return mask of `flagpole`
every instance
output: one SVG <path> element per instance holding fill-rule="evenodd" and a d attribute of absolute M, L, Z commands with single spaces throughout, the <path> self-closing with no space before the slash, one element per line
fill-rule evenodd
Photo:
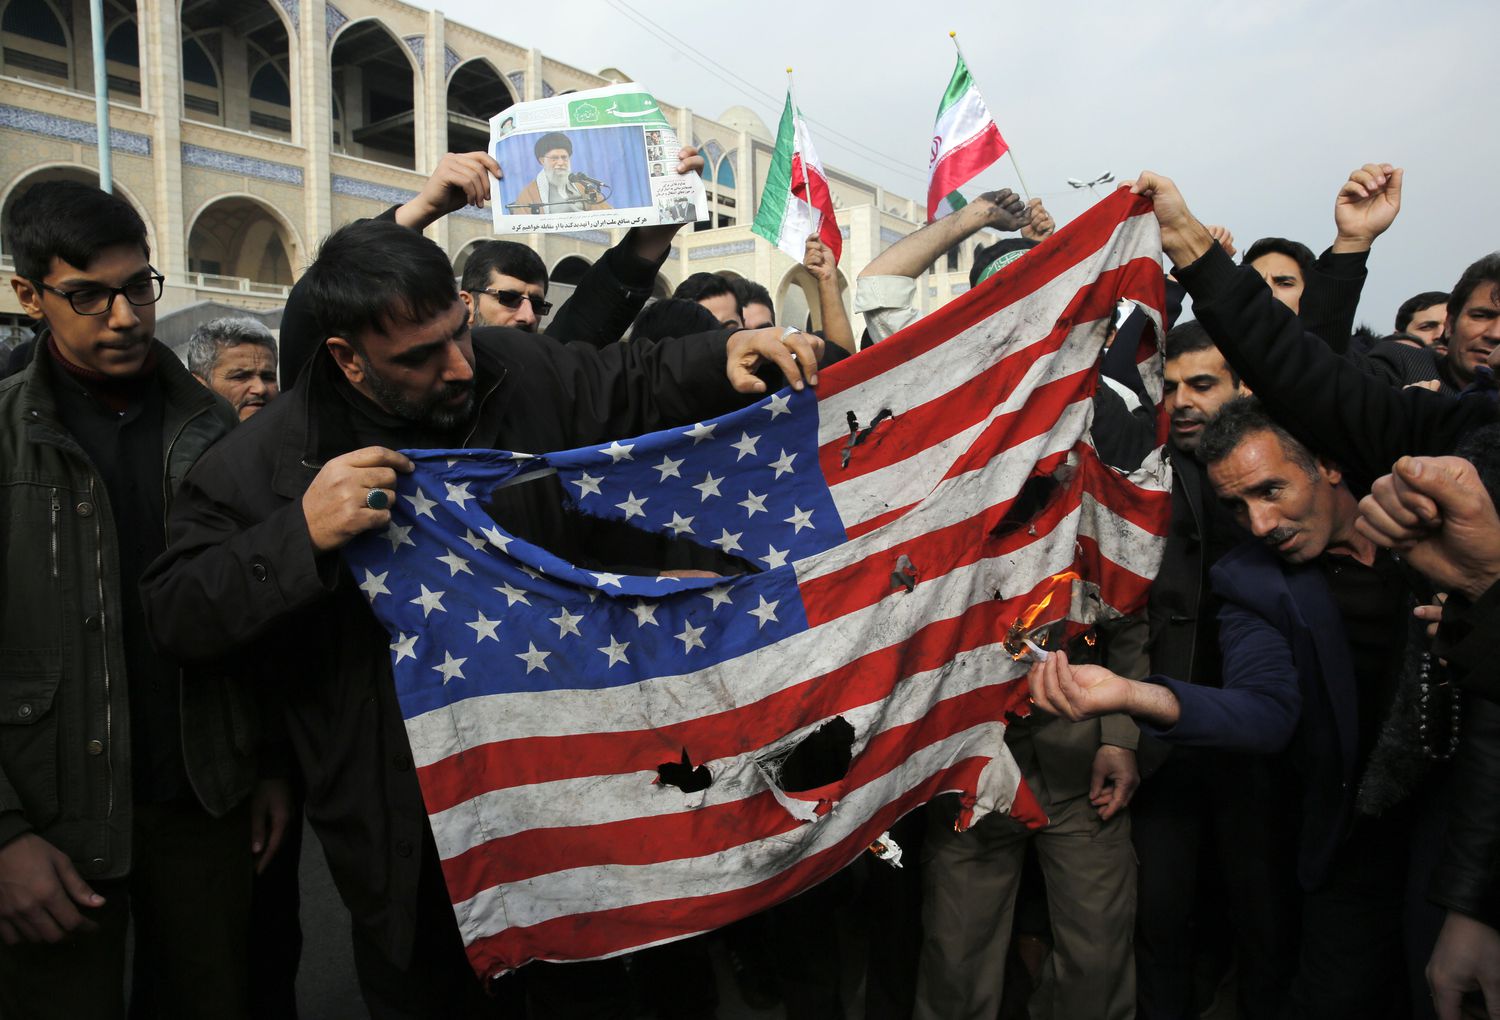
<path fill-rule="evenodd" d="M 793 124 L 794 151 L 800 151 L 800 138 L 797 130 L 798 118 L 798 106 L 795 100 L 795 94 L 793 86 L 793 68 L 788 66 L 786 70 L 788 78 L 788 97 L 792 108 Z M 806 165 L 803 166 L 804 180 L 805 200 L 811 210 L 811 189 L 806 176 Z M 794 179 L 791 186 L 795 187 L 796 182 Z"/>
<path fill-rule="evenodd" d="M 1007 153 L 1012 163 L 1025 198 L 1029 202 L 1031 197 L 1014 154 L 1014 145 L 1007 145 Z M 956 30 L 949 33 L 959 57 L 964 62 L 965 66 L 969 66 L 956 37 Z M 972 66 L 968 72 L 973 77 Z"/>

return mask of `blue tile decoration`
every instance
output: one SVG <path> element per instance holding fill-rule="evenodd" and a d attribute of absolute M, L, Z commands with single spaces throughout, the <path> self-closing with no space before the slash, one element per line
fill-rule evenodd
<path fill-rule="evenodd" d="M 893 244 L 901 240 L 906 236 L 900 232 L 890 228 L 882 226 L 879 233 L 880 242 L 884 245 L 888 245 Z"/>
<path fill-rule="evenodd" d="M 425 37 L 421 35 L 411 35 L 403 37 L 403 41 L 412 52 L 420 71 L 425 69 Z"/>
<path fill-rule="evenodd" d="M 326 4 L 326 33 L 330 44 L 337 33 L 349 19 L 336 5 L 330 2 Z"/>
<path fill-rule="evenodd" d="M 518 99 L 524 98 L 525 90 L 525 73 L 522 71 L 512 71 L 507 76 L 515 91 L 515 94 Z"/>
<path fill-rule="evenodd" d="M 966 283 L 955 283 L 950 286 L 950 294 L 956 296 L 966 292 L 970 289 L 969 285 Z"/>
<path fill-rule="evenodd" d="M 471 206 L 465 206 L 451 214 L 455 216 L 482 221 L 489 223 L 493 222 L 492 211 L 487 208 L 482 209 Z"/>
<path fill-rule="evenodd" d="M 416 196 L 417 192 L 391 186 L 378 184 L 333 173 L 331 177 L 331 188 L 334 193 L 381 202 L 393 205 L 403 204 Z"/>
<path fill-rule="evenodd" d="M 94 123 L 16 107 L 0 104 L 0 127 L 32 134 L 61 139 L 90 146 L 97 145 L 97 129 Z M 110 145 L 113 152 L 149 157 L 152 151 L 150 136 L 117 128 L 110 128 Z"/>
<path fill-rule="evenodd" d="M 719 258 L 736 255 L 752 253 L 755 251 L 755 242 L 752 238 L 740 241 L 728 242 L 698 248 L 690 251 L 688 256 L 690 261 L 696 261 L 713 258 Z"/>
<path fill-rule="evenodd" d="M 300 32 L 300 0 L 278 0 L 278 3 L 287 14 L 291 21 L 293 26 L 294 32 Z"/>
<path fill-rule="evenodd" d="M 716 163 L 724 152 L 723 146 L 716 139 L 711 139 L 701 147 L 701 152 L 708 160 L 710 166 Z"/>
<path fill-rule="evenodd" d="M 544 80 L 542 81 L 542 98 L 549 98 L 555 95 L 556 91 L 551 84 Z"/>
<path fill-rule="evenodd" d="M 844 239 L 849 239 L 851 235 L 850 228 L 846 225 L 842 225 L 840 228 L 840 236 Z"/>
<path fill-rule="evenodd" d="M 181 161 L 185 165 L 258 178 L 301 187 L 303 183 L 303 169 L 297 166 L 185 143 L 181 147 Z"/>
<path fill-rule="evenodd" d="M 455 69 L 461 61 L 460 55 L 450 46 L 445 46 L 444 58 L 445 68 L 445 78 L 450 77 Z"/>

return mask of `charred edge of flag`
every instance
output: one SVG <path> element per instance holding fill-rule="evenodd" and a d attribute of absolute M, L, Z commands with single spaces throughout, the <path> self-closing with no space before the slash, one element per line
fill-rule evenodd
<path fill-rule="evenodd" d="M 658 766 L 658 784 L 674 786 L 685 793 L 694 793 L 707 789 L 712 783 L 712 775 L 706 765 L 693 766 L 688 750 L 683 747 L 680 762 L 666 762 Z"/>
<path fill-rule="evenodd" d="M 860 429 L 858 419 L 854 411 L 847 412 L 847 421 L 850 431 L 850 436 L 843 450 L 841 468 L 847 468 L 854 448 L 866 441 L 878 426 L 887 419 L 893 417 L 893 413 L 887 408 L 883 408 L 875 417 L 867 428 Z"/>
<path fill-rule="evenodd" d="M 908 555 L 902 554 L 898 559 L 895 570 L 891 574 L 892 585 L 900 585 L 904 587 L 907 593 L 913 592 L 918 578 L 917 571 Z"/>

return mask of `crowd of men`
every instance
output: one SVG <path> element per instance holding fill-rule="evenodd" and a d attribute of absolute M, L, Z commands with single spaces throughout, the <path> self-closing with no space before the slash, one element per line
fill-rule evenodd
<path fill-rule="evenodd" d="M 719 999 L 706 936 L 600 962 L 532 965 L 488 983 L 471 972 L 444 884 L 392 681 L 390 642 L 339 556 L 343 545 L 387 524 L 410 448 L 568 449 L 716 416 L 781 386 L 817 386 L 819 369 L 920 322 L 915 290 L 936 260 L 984 230 L 1015 235 L 977 249 L 970 284 L 980 288 L 1056 229 L 1042 205 L 997 191 L 893 244 L 860 274 L 852 301 L 866 328 L 854 336 L 831 253 L 812 237 L 803 264 L 816 282 L 818 333 L 782 328 L 764 286 L 699 272 L 663 301 L 649 296 L 679 226 L 633 228 L 553 307 L 544 262 L 522 243 L 489 241 L 455 269 L 422 229 L 466 204 L 483 205 L 500 167 L 484 153 L 448 155 L 414 200 L 331 233 L 291 293 L 278 339 L 252 319 L 211 320 L 193 334 L 182 360 L 152 337 L 162 287 L 139 216 L 122 199 L 71 181 L 37 184 L 15 202 L 5 229 L 16 297 L 38 326 L 0 392 L 0 1017 L 296 1017 L 298 841 L 306 816 L 346 906 L 360 991 L 371 1017 L 714 1017 Z M 1161 408 L 1136 369 L 1145 315 L 1122 310 L 1099 370 L 1094 442 L 1108 463 L 1128 471 L 1155 446 L 1157 413 L 1168 418 L 1173 505 L 1163 561 L 1144 612 L 1101 633 L 1100 649 L 1055 652 L 1027 676 L 1034 711 L 1008 728 L 1007 742 L 1048 821 L 1039 831 L 1000 814 L 957 832 L 954 805 L 938 798 L 894 827 L 909 864 L 899 871 L 870 857 L 799 897 L 720 932 L 742 998 L 801 1018 L 849 1016 L 848 970 L 860 960 L 865 1017 L 1192 1018 L 1212 1009 L 1244 1018 L 1500 1017 L 1500 416 L 1500 252 L 1404 301 L 1388 337 L 1354 328 L 1372 247 L 1400 213 L 1402 170 L 1366 163 L 1336 189 L 1333 241 L 1321 255 L 1286 237 L 1257 240 L 1238 263 L 1230 231 L 1199 223 L 1170 179 L 1146 172 L 1128 186 L 1152 202 L 1167 258 L 1169 320 L 1191 296 L 1194 319 L 1168 323 Z M 726 573 L 724 560 L 566 517 L 555 477 L 495 491 L 487 509 L 506 529 L 576 562 Z M 697 173 L 703 160 L 686 148 L 676 171 Z M 135 931 L 126 1004 L 127 930 Z"/>

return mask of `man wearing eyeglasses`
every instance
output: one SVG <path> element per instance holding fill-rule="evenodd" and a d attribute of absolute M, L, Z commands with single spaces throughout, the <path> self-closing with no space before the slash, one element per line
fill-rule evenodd
<path fill-rule="evenodd" d="M 165 546 L 164 520 L 177 484 L 201 453 L 236 424 L 230 406 L 196 381 L 153 333 L 163 278 L 150 264 L 144 223 L 127 202 L 74 181 L 36 184 L 16 202 L 6 227 L 17 270 L 12 286 L 22 308 L 42 324 L 27 366 L 0 384 L 0 598 L 0 1016 L 37 1017 L 120 1016 L 127 926 L 134 923 L 138 975 L 164 1016 L 247 1016 L 246 941 L 254 863 L 248 796 L 255 781 L 249 694 L 216 674 L 184 678 L 176 662 L 156 651 L 145 630 L 138 582 L 146 566 Z"/>
<path fill-rule="evenodd" d="M 496 240 L 482 243 L 469 255 L 462 274 L 460 295 L 469 311 L 469 325 L 474 326 L 506 326 L 534 333 L 539 330 L 539 320 L 550 312 L 552 306 L 546 299 L 548 280 L 545 264 L 532 249 L 518 242 Z"/>

